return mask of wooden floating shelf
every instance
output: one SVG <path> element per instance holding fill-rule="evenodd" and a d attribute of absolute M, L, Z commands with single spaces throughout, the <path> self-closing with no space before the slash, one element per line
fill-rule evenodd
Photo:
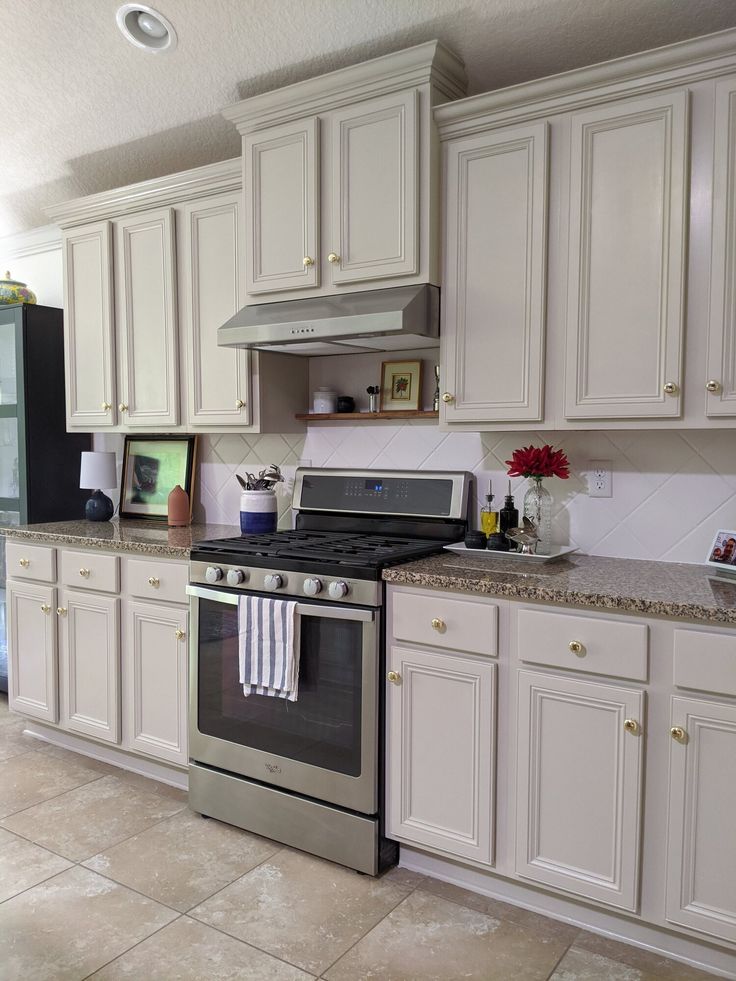
<path fill-rule="evenodd" d="M 438 419 L 439 415 L 438 411 L 426 410 L 394 410 L 390 411 L 341 413 L 304 413 L 296 414 L 295 419 L 303 421 L 354 421 L 358 420 L 365 421 L 385 420 Z"/>

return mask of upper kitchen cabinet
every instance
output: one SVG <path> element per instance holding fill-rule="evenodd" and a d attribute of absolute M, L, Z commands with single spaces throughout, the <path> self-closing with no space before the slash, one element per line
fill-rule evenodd
<path fill-rule="evenodd" d="M 223 111 L 243 136 L 245 203 L 248 232 L 246 239 L 247 303 L 338 293 L 417 283 L 439 284 L 438 214 L 440 162 L 431 108 L 464 94 L 465 72 L 457 56 L 435 41 L 245 100 Z"/>

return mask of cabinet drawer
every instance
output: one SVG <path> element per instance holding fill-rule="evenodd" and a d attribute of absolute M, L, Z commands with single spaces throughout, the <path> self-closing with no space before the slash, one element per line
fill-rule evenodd
<path fill-rule="evenodd" d="M 395 593 L 393 604 L 393 637 L 414 643 L 486 655 L 495 655 L 497 651 L 497 605 L 485 600 L 456 599 L 443 594 L 431 596 Z"/>
<path fill-rule="evenodd" d="M 676 629 L 674 633 L 674 683 L 676 687 L 736 696 L 736 635 L 719 634 L 702 631 Z"/>
<path fill-rule="evenodd" d="M 7 574 L 9 578 L 34 580 L 46 582 L 54 582 L 56 578 L 56 560 L 55 549 L 48 546 L 30 545 L 20 542 L 9 541 L 6 546 L 6 552 Z"/>
<path fill-rule="evenodd" d="M 124 575 L 124 588 L 126 593 L 143 598 L 183 604 L 187 603 L 186 588 L 188 581 L 188 563 L 166 562 L 154 559 L 129 559 L 125 560 Z"/>
<path fill-rule="evenodd" d="M 112 554 L 64 550 L 61 553 L 61 580 L 64 585 L 80 589 L 87 589 L 115 593 L 119 592 L 119 576 L 118 557 Z"/>
<path fill-rule="evenodd" d="M 646 625 L 577 615 L 560 614 L 544 611 L 523 609 L 518 612 L 517 652 L 520 660 L 544 665 L 642 681 L 647 679 L 648 641 L 648 629 Z"/>

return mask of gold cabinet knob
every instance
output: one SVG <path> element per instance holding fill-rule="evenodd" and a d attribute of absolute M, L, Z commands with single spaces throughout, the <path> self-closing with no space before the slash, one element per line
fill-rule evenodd
<path fill-rule="evenodd" d="M 58 616 L 65 616 L 67 613 L 67 608 L 61 607 L 57 607 L 56 611 Z"/>
<path fill-rule="evenodd" d="M 455 396 L 448 392 L 444 392 L 442 396 L 443 402 L 447 403 L 451 403 L 455 401 Z"/>
<path fill-rule="evenodd" d="M 50 605 L 46 604 L 42 604 L 40 608 L 43 613 L 45 614 L 49 614 L 51 610 L 51 609 Z"/>
<path fill-rule="evenodd" d="M 27 569 L 30 565 L 30 560 L 26 558 L 21 558 L 19 561 L 20 566 L 25 569 Z"/>
<path fill-rule="evenodd" d="M 446 629 L 446 625 L 444 621 L 440 618 L 433 618 L 431 621 L 431 625 L 433 629 L 439 632 L 444 632 Z"/>
<path fill-rule="evenodd" d="M 175 633 L 176 639 L 180 641 L 184 639 L 186 635 L 184 630 L 180 628 L 176 628 Z"/>
<path fill-rule="evenodd" d="M 400 682 L 401 678 L 399 673 L 395 671 L 389 671 L 387 675 L 388 681 L 392 683 L 397 684 Z"/>
<path fill-rule="evenodd" d="M 687 740 L 687 734 L 683 727 L 675 726 L 670 729 L 670 734 L 673 739 L 681 743 L 685 743 Z"/>
<path fill-rule="evenodd" d="M 673 382 L 668 382 L 664 384 L 663 389 L 664 393 L 670 395 L 674 395 L 678 393 L 679 389 L 677 384 Z"/>
<path fill-rule="evenodd" d="M 83 578 L 88 579 L 90 576 L 90 569 L 86 568 L 80 568 L 79 571 L 79 575 Z"/>
<path fill-rule="evenodd" d="M 111 403 L 107 402 L 108 401 L 103 401 L 101 404 L 101 409 L 105 412 L 106 412 L 110 411 L 112 407 Z"/>
<path fill-rule="evenodd" d="M 120 402 L 118 408 L 120 412 L 124 412 L 128 411 L 128 406 L 126 403 Z"/>
<path fill-rule="evenodd" d="M 237 409 L 242 409 L 244 408 L 246 404 L 244 400 L 237 398 L 235 404 Z"/>
<path fill-rule="evenodd" d="M 337 253 L 331 252 L 328 256 L 328 261 L 333 264 L 339 263 L 341 257 Z"/>
<path fill-rule="evenodd" d="M 310 267 L 314 265 L 314 260 L 313 258 L 309 256 L 305 256 L 303 259 L 303 265 L 306 269 L 306 267 Z"/>
<path fill-rule="evenodd" d="M 578 640 L 571 640 L 568 645 L 569 650 L 576 655 L 582 657 L 586 655 L 586 650 L 584 644 Z"/>
<path fill-rule="evenodd" d="M 149 585 L 154 588 L 158 588 L 160 585 L 160 578 L 152 576 L 148 580 Z"/>
<path fill-rule="evenodd" d="M 639 734 L 640 730 L 640 726 L 637 720 L 631 719 L 626 719 L 623 724 L 625 731 L 635 735 Z"/>
<path fill-rule="evenodd" d="M 706 384 L 706 388 L 707 392 L 715 394 L 719 393 L 721 389 L 721 384 L 716 380 L 709 380 Z"/>

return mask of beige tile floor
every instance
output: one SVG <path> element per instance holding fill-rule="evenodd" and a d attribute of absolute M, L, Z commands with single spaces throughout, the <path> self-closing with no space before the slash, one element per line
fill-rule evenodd
<path fill-rule="evenodd" d="M 457 981 L 464 978 L 497 981 L 706 981 L 710 975 L 447 884 L 396 868 L 378 881 L 191 813 L 181 792 L 24 737 L 22 720 L 8 712 L 6 699 L 0 699 L 0 981 L 229 981 L 303 981 L 318 977 L 333 981 Z"/>

